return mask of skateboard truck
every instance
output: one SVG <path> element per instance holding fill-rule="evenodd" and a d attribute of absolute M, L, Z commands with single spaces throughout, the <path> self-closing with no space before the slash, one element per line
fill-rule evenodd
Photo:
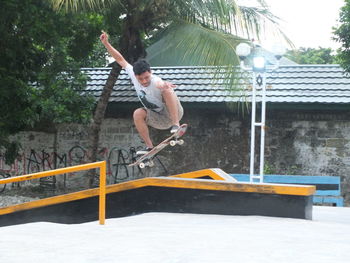
<path fill-rule="evenodd" d="M 151 167 L 155 166 L 154 165 L 154 161 L 152 159 L 139 163 L 139 167 L 142 169 L 146 167 L 146 166 Z"/>
<path fill-rule="evenodd" d="M 181 145 L 185 144 L 184 143 L 184 140 L 182 139 L 175 138 L 177 139 L 173 140 L 172 140 L 169 142 L 170 146 L 174 146 L 178 144 Z"/>

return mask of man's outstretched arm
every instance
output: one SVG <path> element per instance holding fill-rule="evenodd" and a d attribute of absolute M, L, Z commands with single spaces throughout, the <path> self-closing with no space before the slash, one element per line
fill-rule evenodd
<path fill-rule="evenodd" d="M 108 39 L 108 35 L 103 30 L 100 38 L 101 41 L 106 48 L 108 52 L 116 61 L 122 68 L 124 68 L 129 64 L 124 58 L 119 51 L 118 51 L 109 43 Z"/>

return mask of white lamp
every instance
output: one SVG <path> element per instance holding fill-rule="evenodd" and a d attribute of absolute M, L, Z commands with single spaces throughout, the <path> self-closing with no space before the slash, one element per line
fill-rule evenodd
<path fill-rule="evenodd" d="M 237 45 L 236 49 L 236 53 L 240 58 L 242 60 L 246 58 L 244 57 L 246 57 L 251 53 L 251 49 L 250 45 L 249 45 L 246 43 L 239 43 L 241 44 Z"/>
<path fill-rule="evenodd" d="M 262 72 L 260 71 L 265 71 L 265 65 L 266 67 L 265 59 L 264 57 L 258 56 L 259 57 L 254 57 L 253 60 L 253 71 L 257 71 Z"/>

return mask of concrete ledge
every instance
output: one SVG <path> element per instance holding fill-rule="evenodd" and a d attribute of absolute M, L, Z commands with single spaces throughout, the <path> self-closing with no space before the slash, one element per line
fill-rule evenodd
<path fill-rule="evenodd" d="M 239 183 L 231 180 L 227 181 L 223 170 L 208 169 L 170 177 L 146 178 L 108 186 L 107 190 L 106 211 L 107 218 L 120 217 L 149 212 L 170 212 L 238 215 L 254 215 L 312 219 L 312 194 L 316 191 L 314 186 L 263 184 Z M 0 209 L 0 226 L 42 221 L 62 223 L 79 223 L 98 220 L 98 189 L 91 189 L 65 195 L 43 199 Z M 209 176 L 216 179 L 198 179 Z"/>

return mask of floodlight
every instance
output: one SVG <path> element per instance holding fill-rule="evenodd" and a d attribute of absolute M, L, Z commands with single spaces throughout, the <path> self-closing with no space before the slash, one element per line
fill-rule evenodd
<path fill-rule="evenodd" d="M 264 57 L 258 56 L 260 57 L 254 57 L 253 60 L 253 71 L 260 71 L 260 72 L 265 70 L 266 62 Z"/>
<path fill-rule="evenodd" d="M 236 53 L 240 58 L 242 60 L 246 57 L 251 53 L 251 49 L 250 45 L 249 45 L 246 43 L 240 43 L 236 48 Z"/>

